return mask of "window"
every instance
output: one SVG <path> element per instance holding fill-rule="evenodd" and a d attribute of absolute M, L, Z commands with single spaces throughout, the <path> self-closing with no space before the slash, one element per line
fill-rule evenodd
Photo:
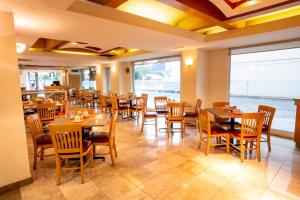
<path fill-rule="evenodd" d="M 148 107 L 154 107 L 154 96 L 167 96 L 168 98 L 180 101 L 180 57 L 170 57 L 172 58 L 167 58 L 151 60 L 136 62 L 134 64 L 134 92 L 139 95 L 143 93 L 148 93 Z"/>
<path fill-rule="evenodd" d="M 90 89 L 95 90 L 96 86 L 95 76 L 96 72 L 96 69 L 94 67 L 90 67 L 92 68 L 86 69 L 81 70 L 81 85 L 82 89 Z"/>
<path fill-rule="evenodd" d="M 289 49 L 277 50 L 252 53 L 247 53 L 235 55 L 231 55 L 231 69 L 230 92 L 230 103 L 233 105 L 237 105 L 243 112 L 255 112 L 260 104 L 268 105 L 276 108 L 275 116 L 273 122 L 272 128 L 285 131 L 294 132 L 296 108 L 293 101 L 293 98 L 299 98 L 300 94 L 300 48 L 293 48 Z"/>

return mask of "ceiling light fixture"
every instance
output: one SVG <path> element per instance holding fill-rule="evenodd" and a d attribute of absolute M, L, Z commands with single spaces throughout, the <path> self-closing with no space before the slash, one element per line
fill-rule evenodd
<path fill-rule="evenodd" d="M 17 53 L 21 54 L 22 53 L 24 52 L 26 48 L 26 44 L 22 43 L 16 43 L 16 49 Z"/>

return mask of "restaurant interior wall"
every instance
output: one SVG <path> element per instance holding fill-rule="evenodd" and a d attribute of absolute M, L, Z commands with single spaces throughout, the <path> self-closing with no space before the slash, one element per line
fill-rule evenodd
<path fill-rule="evenodd" d="M 119 93 L 122 94 L 126 94 L 133 91 L 132 88 L 132 63 L 130 62 L 120 62 L 119 64 L 118 62 L 119 68 Z"/>
<path fill-rule="evenodd" d="M 14 29 L 13 15 L 10 13 L 0 12 L 0 66 L 1 70 L 0 77 L 0 93 L 1 91 L 0 108 L 1 112 L 0 117 L 0 150 L 1 154 L 0 161 L 0 190 L 14 183 L 23 183 L 27 180 L 31 181 L 31 176 L 29 166 L 28 152 L 24 122 L 21 98 L 20 81 L 17 55 L 16 50 L 16 37 Z"/>

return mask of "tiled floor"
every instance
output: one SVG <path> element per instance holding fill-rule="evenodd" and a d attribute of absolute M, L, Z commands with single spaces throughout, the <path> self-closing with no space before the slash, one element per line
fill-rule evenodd
<path fill-rule="evenodd" d="M 208 156 L 204 155 L 204 144 L 199 151 L 198 146 L 199 137 L 195 128 L 187 128 L 185 137 L 182 141 L 179 133 L 175 133 L 172 138 L 167 139 L 165 133 L 156 134 L 152 125 L 146 126 L 145 133 L 140 133 L 140 125 L 133 121 L 121 121 L 117 123 L 116 135 L 118 156 L 115 168 L 111 166 L 109 156 L 106 161 L 96 160 L 93 168 L 85 168 L 85 183 L 80 185 L 80 177 L 78 172 L 62 171 L 62 184 L 57 186 L 55 180 L 55 166 L 54 157 L 46 157 L 44 161 L 38 161 L 37 169 L 32 172 L 34 182 L 20 189 L 22 200 L 47 199 L 67 199 L 71 200 L 78 199 L 119 199 L 123 200 L 146 199 L 172 199 L 176 200 L 211 199 L 215 200 L 222 199 L 249 199 L 253 200 L 260 199 L 266 200 L 275 199 L 300 199 L 300 151 L 294 148 L 294 141 L 272 137 L 272 152 L 267 152 L 266 143 L 262 143 L 262 162 L 255 161 L 255 154 L 252 159 L 248 159 L 243 163 L 241 163 L 236 152 L 227 155 L 223 149 L 212 149 Z M 32 146 L 30 136 L 28 138 L 30 161 L 32 161 Z M 163 119 L 160 119 L 160 125 L 163 126 Z"/>

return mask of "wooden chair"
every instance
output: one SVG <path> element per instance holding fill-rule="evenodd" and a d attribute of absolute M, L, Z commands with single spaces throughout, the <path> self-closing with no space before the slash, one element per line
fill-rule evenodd
<path fill-rule="evenodd" d="M 99 131 L 92 134 L 90 138 L 89 139 L 91 140 L 94 147 L 94 153 L 96 156 L 96 146 L 108 146 L 109 148 L 109 153 L 106 154 L 110 154 L 112 165 L 115 165 L 115 157 L 117 157 L 117 152 L 115 140 L 115 128 L 117 120 L 118 114 L 117 112 L 114 112 L 111 120 L 109 132 L 101 131 L 100 133 Z M 103 155 L 102 153 L 101 155 Z"/>
<path fill-rule="evenodd" d="M 52 148 L 53 146 L 52 140 L 50 135 L 46 134 L 43 133 L 42 125 L 37 113 L 32 115 L 29 115 L 26 120 L 26 122 L 29 128 L 29 131 L 31 135 L 33 141 L 34 153 L 33 169 L 36 169 L 37 162 L 37 158 L 40 157 L 40 161 L 44 159 L 44 149 L 48 148 Z M 38 149 L 40 149 L 40 156 L 38 153 Z"/>
<path fill-rule="evenodd" d="M 56 181 L 58 186 L 61 182 L 61 169 L 76 170 L 80 169 L 81 179 L 81 183 L 84 183 L 84 167 L 88 166 L 93 167 L 93 146 L 90 140 L 82 140 L 82 132 L 81 125 L 77 124 L 71 124 L 69 125 L 49 125 L 49 129 L 52 139 L 54 146 L 56 158 Z M 80 167 L 73 167 L 68 165 L 68 159 L 72 158 L 79 158 L 80 162 Z M 62 160 L 66 160 L 66 166 L 62 167 Z M 88 158 L 87 162 L 84 165 L 84 157 L 87 156 Z"/>
<path fill-rule="evenodd" d="M 85 92 L 84 96 L 84 100 L 83 107 L 88 107 L 86 108 L 90 107 L 94 107 L 95 102 L 94 97 L 94 93 L 89 91 L 87 92 Z"/>
<path fill-rule="evenodd" d="M 111 104 L 108 104 L 106 101 L 106 97 L 104 95 L 100 95 L 99 98 L 99 102 L 102 112 L 105 112 L 106 113 L 111 111 Z"/>
<path fill-rule="evenodd" d="M 244 113 L 243 115 L 242 113 L 241 125 L 241 129 L 232 130 L 228 131 L 230 132 L 230 137 L 239 141 L 239 145 L 238 146 L 234 146 L 234 148 L 240 150 L 240 159 L 243 163 L 244 159 L 245 150 L 256 150 L 257 160 L 259 161 L 261 160 L 260 151 L 260 145 L 261 133 L 263 125 L 263 123 L 265 115 L 264 113 Z M 250 147 L 248 149 L 248 147 L 249 142 L 250 143 Z"/>
<path fill-rule="evenodd" d="M 113 113 L 114 112 L 118 113 L 116 114 L 121 114 L 123 120 L 124 116 L 126 116 L 128 119 L 129 121 L 130 117 L 130 113 L 129 106 L 120 106 L 118 105 L 118 101 L 116 96 L 111 96 L 110 98 L 111 100 Z"/>
<path fill-rule="evenodd" d="M 200 111 L 198 114 L 198 120 L 200 133 L 199 148 L 200 150 L 202 142 L 206 143 L 206 149 L 205 154 L 208 155 L 210 147 L 215 146 L 221 146 L 226 145 L 226 152 L 229 153 L 230 137 L 230 135 L 227 130 L 223 129 L 223 128 L 211 123 L 209 113 L 205 110 L 200 109 Z M 226 139 L 226 143 L 223 143 L 221 138 L 220 140 L 218 139 L 223 137 Z M 216 143 L 212 143 L 212 138 L 215 138 Z M 206 135 L 206 137 L 203 136 Z"/>
<path fill-rule="evenodd" d="M 263 138 L 262 136 L 261 141 L 262 142 L 267 142 L 268 144 L 268 150 L 271 151 L 271 142 L 270 138 L 271 134 L 271 128 L 273 119 L 275 114 L 276 108 L 275 108 L 268 106 L 263 105 L 259 105 L 258 110 L 258 112 L 265 113 L 265 116 L 263 124 L 262 133 L 267 135 L 267 139 Z"/>
<path fill-rule="evenodd" d="M 132 107 L 130 107 L 130 113 L 132 113 L 136 114 L 138 120 L 140 116 L 140 113 L 142 110 L 141 104 L 144 98 L 142 97 L 134 97 L 132 101 L 133 103 L 132 102 Z"/>
<path fill-rule="evenodd" d="M 168 100 L 166 96 L 158 96 L 154 97 L 155 110 L 159 116 L 160 115 L 166 116 L 168 113 L 167 107 L 168 101 Z"/>
<path fill-rule="evenodd" d="M 155 121 L 155 129 L 157 132 L 157 113 L 155 112 L 147 112 L 146 102 L 145 100 L 141 102 L 142 120 L 142 124 L 141 131 L 142 133 L 144 128 L 145 122 L 149 119 L 154 119 Z"/>
<path fill-rule="evenodd" d="M 187 123 L 186 119 L 193 119 L 196 121 L 196 125 L 197 127 L 199 123 L 198 120 L 198 113 L 200 112 L 201 108 L 202 101 L 201 99 L 197 99 L 196 104 L 194 110 L 194 112 L 184 112 L 184 118 L 185 124 Z"/>
<path fill-rule="evenodd" d="M 43 124 L 47 124 L 54 120 L 55 119 L 56 109 L 56 104 L 54 103 L 45 103 L 41 104 L 37 104 L 37 109 L 39 117 L 42 123 Z"/>
<path fill-rule="evenodd" d="M 148 96 L 148 94 L 144 93 L 142 93 L 141 95 L 143 98 L 143 102 L 145 103 L 145 107 L 147 111 Z"/>
<path fill-rule="evenodd" d="M 171 124 L 178 123 L 182 124 L 181 125 L 181 135 L 183 139 L 185 129 L 184 124 L 184 119 L 183 115 L 184 111 L 184 104 L 182 103 L 168 103 L 167 106 L 167 130 L 168 138 L 170 134 Z"/>

